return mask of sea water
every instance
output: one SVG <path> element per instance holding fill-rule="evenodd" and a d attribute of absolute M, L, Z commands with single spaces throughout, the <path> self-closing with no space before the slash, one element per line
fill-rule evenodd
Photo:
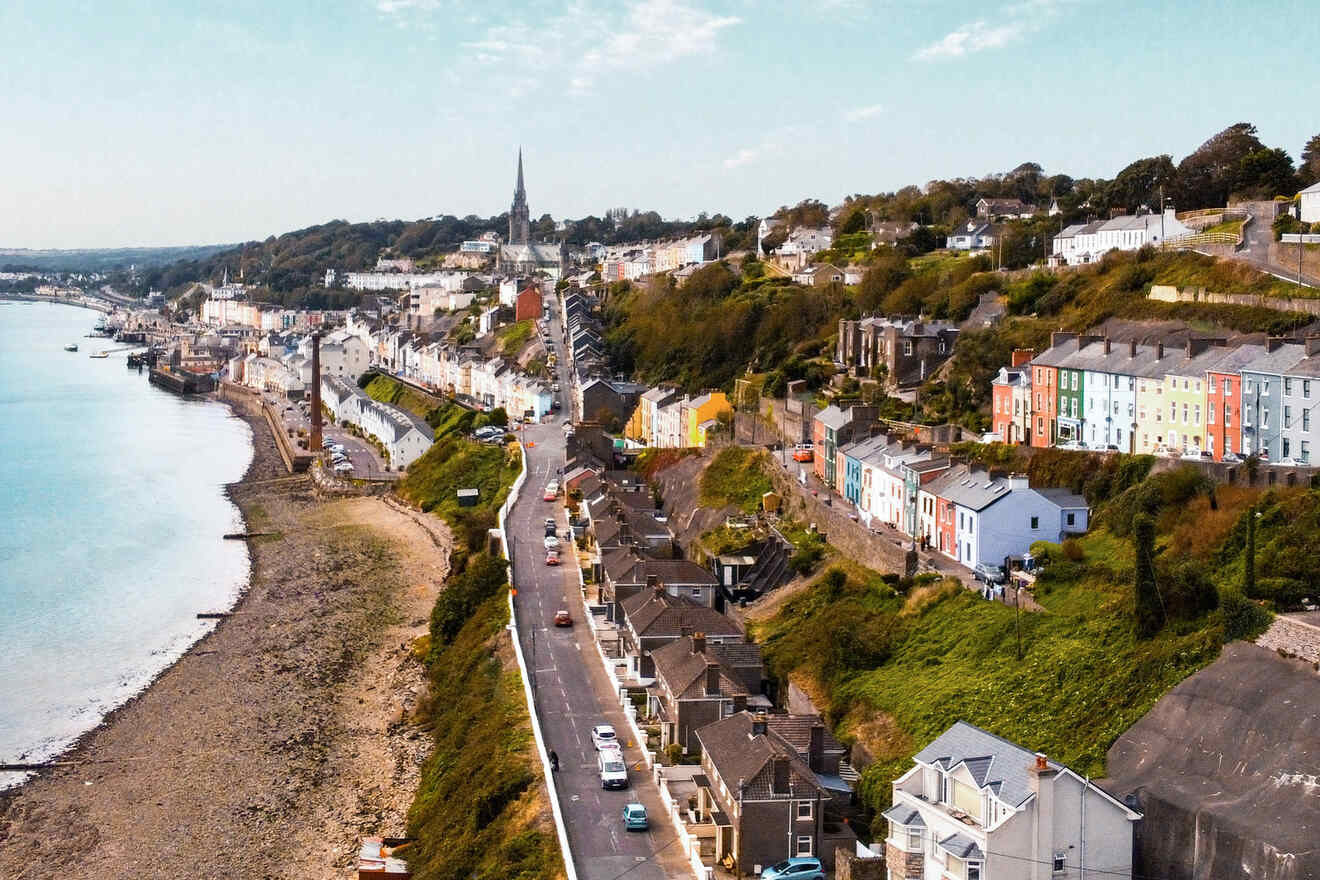
<path fill-rule="evenodd" d="M 95 360 L 89 353 L 118 347 L 112 340 L 84 338 L 99 318 L 95 311 L 53 304 L 0 302 L 0 763 L 41 761 L 59 752 L 155 677 L 213 625 L 195 615 L 230 608 L 247 583 L 249 561 L 245 542 L 222 540 L 225 533 L 243 530 L 239 512 L 224 494 L 224 485 L 241 477 L 252 457 L 251 431 L 215 400 L 184 399 L 149 385 L 145 372 L 125 368 L 126 351 Z M 22 779 L 17 774 L 0 774 L 0 789 Z M 78 343 L 76 354 L 62 350 L 67 343 Z"/>

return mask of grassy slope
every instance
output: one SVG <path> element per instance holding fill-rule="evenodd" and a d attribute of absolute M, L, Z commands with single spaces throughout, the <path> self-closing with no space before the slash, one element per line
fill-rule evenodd
<path fill-rule="evenodd" d="M 382 374 L 373 374 L 370 380 L 364 387 L 365 392 L 373 399 L 397 406 L 424 420 L 439 404 L 439 399 L 423 393 L 404 384 L 389 376 Z"/>
<path fill-rule="evenodd" d="M 716 508 L 732 505 L 742 508 L 746 512 L 753 512 L 760 503 L 762 495 L 771 489 L 771 482 L 762 469 L 767 453 L 743 447 L 731 446 L 720 451 L 706 468 L 701 476 L 699 501 L 702 506 Z"/>
<path fill-rule="evenodd" d="M 1015 614 L 1014 609 L 985 601 L 966 590 L 935 585 L 912 588 L 902 597 L 875 575 L 849 564 L 847 587 L 836 593 L 819 584 L 784 604 L 775 616 L 753 627 L 776 678 L 792 678 L 817 698 L 842 736 L 858 740 L 876 760 L 863 775 L 862 797 L 877 809 L 889 804 L 891 780 L 909 766 L 911 754 L 958 719 L 966 720 L 1095 775 L 1103 774 L 1105 750 L 1173 685 L 1214 660 L 1224 640 L 1225 610 L 1193 613 L 1170 623 L 1151 640 L 1137 639 L 1132 619 L 1131 544 L 1101 526 L 1077 543 L 1080 559 L 1056 561 L 1039 583 L 1036 596 L 1047 612 Z M 1312 551 L 1309 531 L 1320 516 L 1320 493 L 1300 489 L 1264 494 L 1256 490 L 1220 487 L 1213 502 L 1204 494 L 1167 505 L 1158 516 L 1160 553 L 1170 565 L 1187 564 L 1207 573 L 1222 597 L 1234 593 L 1242 581 L 1242 524 L 1257 500 L 1266 506 L 1258 541 L 1260 570 L 1287 572 L 1295 588 L 1315 589 L 1300 563 L 1289 568 L 1287 546 L 1298 561 Z M 1264 583 L 1255 595 L 1268 599 L 1281 584 Z M 1022 659 L 1018 659 L 1018 623 L 1021 627 Z"/>
<path fill-rule="evenodd" d="M 436 748 L 426 765 L 409 818 L 409 833 L 419 839 L 409 859 L 416 880 L 444 878 L 543 878 L 563 876 L 557 840 L 545 816 L 548 809 L 541 791 L 535 751 L 520 678 L 508 644 L 506 593 L 502 591 L 481 604 L 451 644 L 439 651 L 430 666 L 431 692 L 439 696 L 427 708 Z"/>
<path fill-rule="evenodd" d="M 514 323 L 498 329 L 495 333 L 501 354 L 515 359 L 533 338 L 535 333 L 535 322 L 529 319 Z"/>

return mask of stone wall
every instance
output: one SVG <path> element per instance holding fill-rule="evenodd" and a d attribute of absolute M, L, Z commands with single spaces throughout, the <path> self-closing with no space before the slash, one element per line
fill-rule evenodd
<path fill-rule="evenodd" d="M 1267 649 L 1279 651 L 1311 663 L 1320 663 L 1320 626 L 1316 626 L 1285 615 L 1278 615 L 1268 630 L 1256 640 L 1256 644 Z"/>
<path fill-rule="evenodd" d="M 866 858 L 860 856 L 844 847 L 838 847 L 835 851 L 835 880 L 887 880 L 886 860 L 880 857 Z"/>
<path fill-rule="evenodd" d="M 826 505 L 820 498 L 810 496 L 795 480 L 798 463 L 789 461 L 787 471 L 776 457 L 773 465 L 768 471 L 776 490 L 784 498 L 784 513 L 808 523 L 815 523 L 819 531 L 825 534 L 829 543 L 845 555 L 865 566 L 880 572 L 895 572 L 901 574 L 908 572 L 907 544 L 900 544 L 896 533 L 882 531 L 878 534 L 872 534 L 861 524 L 850 519 L 846 513 L 847 501 L 836 496 L 831 505 Z"/>
<path fill-rule="evenodd" d="M 1189 287 L 1179 288 L 1169 285 L 1153 285 L 1147 299 L 1167 302 L 1208 303 L 1260 307 L 1282 311 L 1301 312 L 1320 317 L 1320 299 L 1293 299 L 1246 294 L 1227 294 L 1214 292 L 1198 287 Z"/>
<path fill-rule="evenodd" d="M 911 853 L 901 850 L 886 842 L 885 845 L 886 861 L 893 865 L 895 869 L 896 876 L 906 878 L 921 878 L 923 874 L 923 853 Z"/>

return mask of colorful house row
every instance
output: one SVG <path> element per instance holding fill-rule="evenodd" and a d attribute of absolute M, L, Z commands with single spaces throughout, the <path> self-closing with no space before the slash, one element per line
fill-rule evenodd
<path fill-rule="evenodd" d="M 635 444 L 659 448 L 704 448 L 711 433 L 719 427 L 721 417 L 732 418 L 733 408 L 723 392 L 713 391 L 694 397 L 682 395 L 674 388 L 657 386 L 641 394 L 625 428 L 625 438 Z"/>
<path fill-rule="evenodd" d="M 1308 465 L 1320 439 L 1316 408 L 1320 402 L 1320 337 L 1299 341 L 1271 339 L 1262 344 L 1225 345 L 1222 340 L 1189 340 L 1183 345 L 1116 343 L 1105 337 L 1056 333 L 1048 350 L 1026 362 L 1003 369 L 993 382 L 994 428 L 999 437 L 1007 442 L 1152 454 L 1190 455 L 1220 460 L 1257 454 L 1266 460 Z"/>
<path fill-rule="evenodd" d="M 1027 476 L 996 476 L 955 463 L 924 446 L 901 442 L 887 435 L 862 436 L 839 445 L 831 472 L 838 475 L 833 489 L 854 507 L 860 521 L 873 528 L 883 523 L 965 565 L 1002 565 L 1006 557 L 1023 555 L 1036 540 L 1060 541 L 1068 535 L 1087 531 L 1090 513 L 1084 499 L 1065 490 L 1031 488 Z M 861 423 L 851 425 L 855 434 L 861 434 Z"/>

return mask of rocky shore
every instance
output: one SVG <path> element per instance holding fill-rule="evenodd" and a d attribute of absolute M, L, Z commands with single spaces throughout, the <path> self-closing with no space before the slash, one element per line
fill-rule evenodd
<path fill-rule="evenodd" d="M 307 475 L 288 476 L 264 424 L 251 417 L 256 455 L 244 479 L 229 488 L 248 525 L 253 560 L 250 589 L 227 618 L 137 698 L 118 710 L 55 765 L 19 788 L 0 796 L 0 874 L 14 878 L 277 878 L 350 877 L 360 834 L 402 834 L 429 738 L 408 721 L 424 685 L 422 665 L 411 654 L 411 640 L 426 631 L 428 616 L 448 567 L 449 535 L 443 522 L 374 497 L 320 501 Z"/>

